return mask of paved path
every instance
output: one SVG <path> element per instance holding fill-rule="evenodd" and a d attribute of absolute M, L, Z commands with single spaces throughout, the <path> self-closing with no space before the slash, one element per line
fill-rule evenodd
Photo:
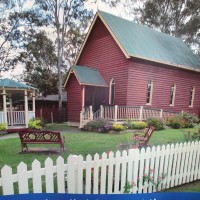
<path fill-rule="evenodd" d="M 1 134 L 0 132 L 0 141 L 2 139 L 17 138 L 18 137 L 18 133 L 11 133 Z M 77 133 L 81 131 L 77 128 L 73 127 L 70 127 L 72 128 L 68 128 L 67 130 L 58 131 L 62 133 L 60 134 L 65 133 Z"/>

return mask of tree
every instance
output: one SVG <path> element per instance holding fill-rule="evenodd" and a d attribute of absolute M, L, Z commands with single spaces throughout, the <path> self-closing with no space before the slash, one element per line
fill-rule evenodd
<path fill-rule="evenodd" d="M 17 59 L 18 49 L 19 43 L 18 42 L 20 38 L 19 35 L 19 30 L 20 26 L 19 19 L 17 15 L 14 23 L 12 23 L 10 19 L 13 13 L 17 12 L 17 11 L 21 10 L 22 6 L 23 6 L 22 2 L 16 0 L 0 0 L 0 17 L 1 15 L 0 22 L 0 72 L 2 71 L 6 71 L 15 67 L 17 63 Z"/>
<path fill-rule="evenodd" d="M 134 0 L 134 2 L 129 0 L 129 4 L 125 6 L 129 15 L 132 16 L 135 21 L 146 25 L 152 28 L 171 35 L 181 38 L 197 53 L 200 51 L 200 0 L 144 0 L 140 1 Z"/>
<path fill-rule="evenodd" d="M 85 0 L 53 0 L 55 1 L 49 0 L 44 1 L 42 0 L 35 0 L 35 5 L 34 9 L 37 14 L 43 17 L 46 21 L 46 25 L 51 26 L 56 36 L 55 38 L 57 58 L 58 85 L 59 103 L 59 110 L 63 109 L 62 108 L 62 70 L 61 70 L 64 65 L 71 65 L 76 54 L 83 40 L 84 32 L 92 18 L 94 12 L 87 10 L 84 6 Z M 110 5 L 114 5 L 118 0 L 114 0 L 110 1 Z"/>
<path fill-rule="evenodd" d="M 28 84 L 36 88 L 41 92 L 42 92 L 44 96 L 50 94 L 57 94 L 58 92 L 57 81 L 58 83 L 58 77 L 57 73 L 56 68 L 57 57 L 55 53 L 55 48 L 52 41 L 48 39 L 45 32 L 40 32 L 32 35 L 32 39 L 29 43 L 24 45 L 24 51 L 20 53 L 20 55 L 18 59 L 19 61 L 25 64 L 25 70 L 22 79 Z"/>

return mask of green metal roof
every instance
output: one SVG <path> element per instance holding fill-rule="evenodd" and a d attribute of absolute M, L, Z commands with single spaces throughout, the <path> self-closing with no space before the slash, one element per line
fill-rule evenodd
<path fill-rule="evenodd" d="M 164 33 L 154 30 L 143 25 L 137 24 L 130 21 L 110 14 L 102 11 L 99 11 L 100 16 L 102 16 L 106 23 L 121 45 L 130 57 L 137 57 L 158 62 L 160 62 L 173 65 L 184 66 L 191 68 L 191 69 L 200 70 L 200 61 L 198 58 L 191 50 L 182 40 Z"/>
<path fill-rule="evenodd" d="M 28 89 L 36 89 L 30 86 L 16 81 L 6 78 L 4 79 L 0 79 L 0 88 L 13 88 Z"/>
<path fill-rule="evenodd" d="M 77 66 L 72 66 L 72 70 L 74 70 L 74 72 L 80 83 L 80 84 L 87 85 L 91 85 L 98 86 L 107 87 L 107 85 L 101 74 L 97 69 L 91 68 L 84 66 L 79 66 L 75 65 Z"/>

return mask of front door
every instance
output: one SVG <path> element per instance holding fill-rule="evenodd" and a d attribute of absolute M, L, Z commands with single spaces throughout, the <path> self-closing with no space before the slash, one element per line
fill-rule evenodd
<path fill-rule="evenodd" d="M 86 108 L 88 106 L 92 106 L 93 110 L 93 112 L 95 112 L 100 109 L 100 105 L 104 105 L 105 103 L 105 88 L 103 87 L 98 87 L 88 86 L 86 87 L 85 96 L 85 104 Z"/>

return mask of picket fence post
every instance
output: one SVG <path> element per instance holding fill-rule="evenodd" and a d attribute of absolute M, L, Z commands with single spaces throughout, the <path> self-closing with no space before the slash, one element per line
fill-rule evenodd
<path fill-rule="evenodd" d="M 27 194 L 29 193 L 28 184 L 27 168 L 27 165 L 25 163 L 21 162 L 17 167 L 18 180 L 19 194 Z"/>
<path fill-rule="evenodd" d="M 78 156 L 72 155 L 71 154 L 68 158 L 67 163 L 68 163 L 67 174 L 67 187 L 68 193 L 75 193 L 73 194 L 77 193 L 78 177 Z"/>
<path fill-rule="evenodd" d="M 10 168 L 10 167 L 6 165 L 2 168 L 1 173 L 2 181 L 3 185 L 2 183 L 3 189 L 2 187 L 3 191 L 3 195 L 10 195 L 14 194 L 14 189 L 12 179 L 12 168 Z"/>

